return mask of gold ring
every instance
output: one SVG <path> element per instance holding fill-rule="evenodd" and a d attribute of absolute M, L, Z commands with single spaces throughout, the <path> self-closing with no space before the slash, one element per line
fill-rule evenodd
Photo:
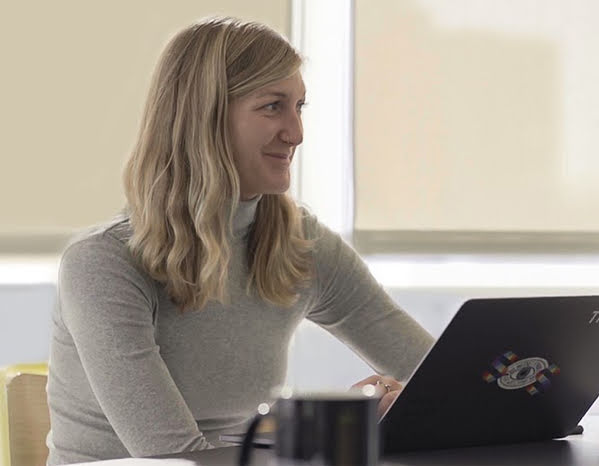
<path fill-rule="evenodd" d="M 391 386 L 390 385 L 383 382 L 383 381 L 379 379 L 376 384 L 377 385 L 383 385 L 387 392 L 388 394 L 391 390 Z"/>

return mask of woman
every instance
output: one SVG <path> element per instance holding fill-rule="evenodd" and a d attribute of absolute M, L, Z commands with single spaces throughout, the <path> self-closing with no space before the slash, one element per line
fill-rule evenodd
<path fill-rule="evenodd" d="M 286 40 L 266 26 L 215 17 L 195 24 L 175 35 L 162 54 L 152 82 L 139 137 L 125 171 L 127 206 L 123 217 L 73 242 L 64 253 L 59 274 L 59 300 L 54 316 L 48 387 L 51 427 L 48 439 L 50 465 L 132 456 L 144 456 L 217 447 L 219 434 L 242 429 L 260 402 L 269 399 L 272 388 L 285 382 L 288 341 L 302 318 L 313 320 L 352 347 L 379 373 L 358 384 L 381 382 L 390 393 L 380 402 L 383 409 L 398 392 L 397 379 L 406 378 L 432 343 L 432 337 L 390 300 L 352 249 L 284 194 L 289 186 L 289 168 L 296 147 L 302 142 L 301 110 L 306 95 L 300 72 L 301 58 Z"/>

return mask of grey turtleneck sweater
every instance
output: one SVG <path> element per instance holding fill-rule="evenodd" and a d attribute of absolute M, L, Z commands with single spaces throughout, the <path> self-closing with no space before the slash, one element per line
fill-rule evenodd
<path fill-rule="evenodd" d="M 245 256 L 247 230 L 253 220 L 259 198 L 242 203 L 236 213 L 229 276 L 230 305 L 211 302 L 202 310 L 181 314 L 166 293 L 163 285 L 150 278 L 133 259 L 125 244 L 131 233 L 129 222 L 114 223 L 75 242 L 64 252 L 59 273 L 58 302 L 54 313 L 48 385 L 51 430 L 48 436 L 49 465 L 54 465 L 132 456 L 146 456 L 203 449 L 221 445 L 218 441 L 219 434 L 242 430 L 260 402 L 270 401 L 271 390 L 284 382 L 286 376 L 287 352 L 291 336 L 302 319 L 306 318 L 320 325 L 349 346 L 379 373 L 406 380 L 434 340 L 410 317 L 396 306 L 374 279 L 358 255 L 338 236 L 307 213 L 304 222 L 307 237 L 317 239 L 313 254 L 317 274 L 294 307 L 280 308 L 245 293 L 248 271 Z"/>

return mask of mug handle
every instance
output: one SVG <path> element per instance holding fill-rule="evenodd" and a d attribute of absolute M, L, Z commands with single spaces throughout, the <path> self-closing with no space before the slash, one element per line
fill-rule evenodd
<path fill-rule="evenodd" d="M 245 466 L 249 465 L 251 459 L 252 443 L 254 439 L 257 429 L 262 421 L 266 416 L 266 415 L 258 413 L 254 417 L 250 424 L 248 429 L 245 435 L 240 451 L 238 464 L 241 466 Z"/>

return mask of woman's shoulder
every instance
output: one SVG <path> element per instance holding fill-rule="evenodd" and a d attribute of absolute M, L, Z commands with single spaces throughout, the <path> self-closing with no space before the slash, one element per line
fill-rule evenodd
<path fill-rule="evenodd" d="M 127 216 L 119 215 L 110 221 L 92 226 L 85 229 L 73 236 L 63 251 L 61 262 L 61 266 L 78 269 L 92 267 L 96 268 L 103 266 L 108 268 L 113 267 L 121 269 L 126 264 L 133 268 L 138 269 L 136 262 L 128 246 L 128 241 L 132 233 L 131 225 Z"/>
<path fill-rule="evenodd" d="M 132 233 L 129 217 L 124 214 L 119 214 L 109 221 L 93 225 L 81 230 L 72 237 L 67 245 L 67 249 L 76 244 L 80 243 L 84 243 L 88 244 L 96 242 L 109 241 L 116 241 L 126 245 Z"/>
<path fill-rule="evenodd" d="M 298 205 L 299 215 L 301 219 L 303 232 L 306 239 L 312 239 L 310 240 L 318 239 L 322 234 L 324 225 L 320 223 L 316 215 L 310 211 L 309 207 L 302 205 Z"/>
<path fill-rule="evenodd" d="M 71 331 L 76 328 L 76 322 L 85 325 L 91 322 L 108 322 L 122 312 L 132 312 L 136 309 L 153 312 L 158 302 L 158 291 L 157 284 L 144 270 L 131 252 L 127 241 L 131 235 L 131 229 L 127 218 L 116 218 L 109 222 L 88 228 L 74 237 L 62 254 L 58 272 L 58 285 L 61 315 Z M 118 312 L 115 311 L 114 303 L 120 303 Z"/>
<path fill-rule="evenodd" d="M 313 240 L 317 242 L 336 239 L 340 236 L 319 220 L 317 216 L 313 213 L 312 213 L 308 207 L 301 205 L 298 206 L 302 223 L 304 237 L 309 240 Z"/>
<path fill-rule="evenodd" d="M 313 256 L 316 260 L 317 264 L 326 264 L 333 265 L 338 263 L 343 258 L 353 261 L 357 255 L 357 253 L 344 237 L 319 220 L 307 207 L 299 206 L 302 218 L 304 238 L 313 242 L 312 251 Z"/>

